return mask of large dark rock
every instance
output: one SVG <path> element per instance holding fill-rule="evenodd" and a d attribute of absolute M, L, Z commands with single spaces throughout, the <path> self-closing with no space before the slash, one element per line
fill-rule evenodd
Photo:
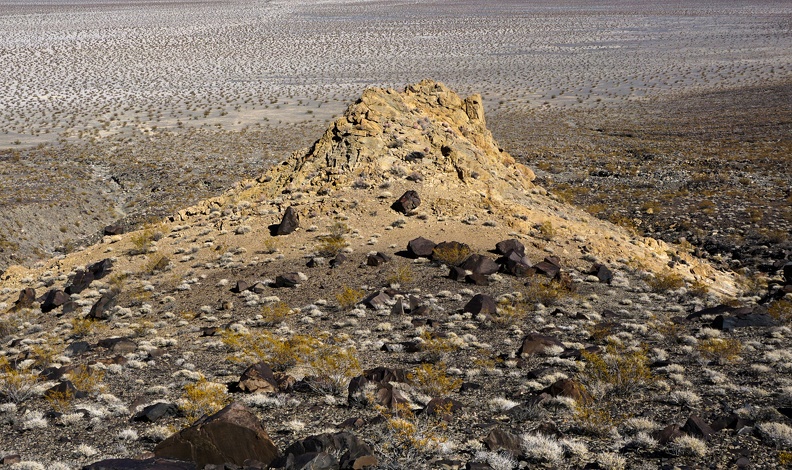
<path fill-rule="evenodd" d="M 50 289 L 42 298 L 41 309 L 43 313 L 47 313 L 59 307 L 69 301 L 70 297 L 64 291 L 56 289 Z"/>
<path fill-rule="evenodd" d="M 789 262 L 783 266 L 783 275 L 785 283 L 786 284 L 792 284 L 792 262 Z"/>
<path fill-rule="evenodd" d="M 30 308 L 36 299 L 36 294 L 34 288 L 25 288 L 20 291 L 18 298 L 11 310 L 14 311 L 18 311 L 25 308 Z"/>
<path fill-rule="evenodd" d="M 765 313 L 749 313 L 749 314 L 726 316 L 720 315 L 715 318 L 711 325 L 714 329 L 729 331 L 736 328 L 753 327 L 771 327 L 776 325 L 774 319 L 769 315 Z"/>
<path fill-rule="evenodd" d="M 407 249 L 408 253 L 413 257 L 423 257 L 428 258 L 432 256 L 432 252 L 436 245 L 433 241 L 426 239 L 422 237 L 418 237 L 408 242 Z"/>
<path fill-rule="evenodd" d="M 372 466 L 377 463 L 368 458 L 374 455 L 373 449 L 361 439 L 349 432 L 340 432 L 332 434 L 329 433 L 311 436 L 293 443 L 285 449 L 283 457 L 272 463 L 272 468 L 283 468 L 283 464 L 291 455 L 295 459 L 300 456 L 313 454 L 326 453 L 340 456 L 335 467 L 293 467 L 297 468 L 329 468 L 354 469 L 363 468 L 361 464 L 365 462 L 372 462 Z"/>
<path fill-rule="evenodd" d="M 603 264 L 594 264 L 592 267 L 591 274 L 595 275 L 599 280 L 600 282 L 610 284 L 613 278 L 613 273 L 608 267 Z"/>
<path fill-rule="evenodd" d="M 691 436 L 704 438 L 707 439 L 715 432 L 712 427 L 697 415 L 691 415 L 681 429 L 684 432 Z"/>
<path fill-rule="evenodd" d="M 103 227 L 103 235 L 108 236 L 120 235 L 124 233 L 124 228 L 122 224 L 113 224 Z"/>
<path fill-rule="evenodd" d="M 280 288 L 287 287 L 291 288 L 296 286 L 302 282 L 298 273 L 285 273 L 277 276 L 276 275 L 275 286 Z"/>
<path fill-rule="evenodd" d="M 555 397 L 562 396 L 572 398 L 578 402 L 584 404 L 589 403 L 593 401 L 593 397 L 588 393 L 583 385 L 571 379 L 561 379 L 548 386 L 543 392 Z"/>
<path fill-rule="evenodd" d="M 495 261 L 485 256 L 477 254 L 473 254 L 466 259 L 459 267 L 477 274 L 482 274 L 487 275 L 495 273 L 499 271 L 500 267 Z"/>
<path fill-rule="evenodd" d="M 462 281 L 466 278 L 467 274 L 466 270 L 460 267 L 455 266 L 451 266 L 448 276 L 451 279 L 455 281 Z"/>
<path fill-rule="evenodd" d="M 484 439 L 483 442 L 489 451 L 505 451 L 512 455 L 513 457 L 518 458 L 523 454 L 522 447 L 522 440 L 520 436 L 498 428 L 493 428 Z"/>
<path fill-rule="evenodd" d="M 512 251 L 501 260 L 504 271 L 517 277 L 526 277 L 535 273 L 536 271 L 530 264 L 528 258 L 519 254 L 516 251 Z"/>
<path fill-rule="evenodd" d="M 112 273 L 112 267 L 113 263 L 111 259 L 108 258 L 92 264 L 87 267 L 87 271 L 91 273 L 94 279 L 101 279 L 106 276 Z"/>
<path fill-rule="evenodd" d="M 78 270 L 75 274 L 71 281 L 70 285 L 66 287 L 65 292 L 70 295 L 77 294 L 88 288 L 95 278 L 94 274 L 90 271 Z"/>
<path fill-rule="evenodd" d="M 496 314 L 496 304 L 493 298 L 485 294 L 477 294 L 466 304 L 463 310 L 471 313 L 474 315 L 482 314 L 490 316 Z"/>
<path fill-rule="evenodd" d="M 525 355 L 542 354 L 548 347 L 557 346 L 563 347 L 563 345 L 557 338 L 537 333 L 530 333 L 524 338 L 521 346 L 517 353 L 518 358 Z"/>
<path fill-rule="evenodd" d="M 296 230 L 299 226 L 300 221 L 299 219 L 299 215 L 293 207 L 289 206 L 286 210 L 280 223 L 275 231 L 276 235 L 286 235 L 290 234 Z"/>
<path fill-rule="evenodd" d="M 259 362 L 248 367 L 242 374 L 238 383 L 238 387 L 242 392 L 251 393 L 276 393 L 279 389 L 278 383 L 271 368 L 265 362 Z"/>
<path fill-rule="evenodd" d="M 525 247 L 519 240 L 515 239 L 509 239 L 496 243 L 496 249 L 497 253 L 504 256 L 508 256 L 512 252 L 516 253 L 520 257 L 525 256 Z"/>
<path fill-rule="evenodd" d="M 99 340 L 96 346 L 105 348 L 116 354 L 128 354 L 137 350 L 137 345 L 133 340 L 123 337 L 113 337 Z"/>
<path fill-rule="evenodd" d="M 657 440 L 660 445 L 665 445 L 671 442 L 684 435 L 679 425 L 671 424 L 661 430 L 657 431 L 652 434 L 652 437 Z"/>
<path fill-rule="evenodd" d="M 64 350 L 64 354 L 68 356 L 78 356 L 82 354 L 91 350 L 91 347 L 89 343 L 85 341 L 77 341 L 72 343 Z"/>
<path fill-rule="evenodd" d="M 111 291 L 102 295 L 98 301 L 93 305 L 88 315 L 88 318 L 99 320 L 107 320 L 110 316 L 110 310 L 116 305 L 116 294 Z"/>
<path fill-rule="evenodd" d="M 144 459 L 146 460 L 124 459 L 110 459 L 104 460 L 82 467 L 82 470 L 198 470 L 195 463 L 168 459 L 156 458 Z"/>
<path fill-rule="evenodd" d="M 547 257 L 541 262 L 534 265 L 533 267 L 537 272 L 546 276 L 550 278 L 557 278 L 560 274 L 561 268 L 560 263 L 556 257 Z"/>
<path fill-rule="evenodd" d="M 393 209 L 399 212 L 406 214 L 414 210 L 420 205 L 421 201 L 419 196 L 417 192 L 413 190 L 408 190 L 392 205 Z"/>
<path fill-rule="evenodd" d="M 256 460 L 268 464 L 280 456 L 279 451 L 268 435 L 258 418 L 242 404 L 234 402 L 213 415 L 203 417 L 190 426 L 182 430 L 158 444 L 154 450 L 155 456 L 195 462 L 200 469 L 209 464 L 221 464 L 230 463 L 242 466 L 247 459 Z"/>
<path fill-rule="evenodd" d="M 390 261 L 391 257 L 386 254 L 381 252 L 376 252 L 378 253 L 368 255 L 367 260 L 367 265 L 374 267 L 380 266 Z"/>
<path fill-rule="evenodd" d="M 474 273 L 473 274 L 465 276 L 465 282 L 471 284 L 479 286 L 487 286 L 490 284 L 488 276 L 484 274 Z"/>
<path fill-rule="evenodd" d="M 390 301 L 391 297 L 385 292 L 378 291 L 368 295 L 360 303 L 369 308 L 373 309 L 377 309 L 385 306 L 386 302 Z"/>
<path fill-rule="evenodd" d="M 176 404 L 172 403 L 159 402 L 145 407 L 134 415 L 132 419 L 134 421 L 149 422 L 155 422 L 163 418 L 177 416 L 180 412 L 178 407 Z"/>

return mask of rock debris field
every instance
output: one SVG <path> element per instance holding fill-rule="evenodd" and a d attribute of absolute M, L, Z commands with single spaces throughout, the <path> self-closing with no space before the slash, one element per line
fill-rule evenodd
<path fill-rule="evenodd" d="M 442 84 L 424 80 L 403 90 L 368 89 L 311 147 L 299 151 L 257 178 L 241 181 L 230 190 L 137 231 L 103 237 L 99 243 L 32 268 L 10 267 L 0 279 L 1 336 L 0 463 L 13 469 L 378 468 L 663 468 L 784 467 L 791 458 L 792 264 L 780 265 L 762 289 L 673 245 L 640 236 L 563 202 L 535 183 L 535 173 L 501 149 L 487 128 L 481 95 L 462 98 Z"/>

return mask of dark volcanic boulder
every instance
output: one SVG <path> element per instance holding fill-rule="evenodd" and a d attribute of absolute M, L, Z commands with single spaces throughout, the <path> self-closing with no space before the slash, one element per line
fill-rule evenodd
<path fill-rule="evenodd" d="M 496 304 L 493 298 L 484 294 L 477 294 L 466 304 L 463 310 L 471 313 L 474 315 L 482 314 L 487 315 L 494 315 L 496 312 Z"/>
<path fill-rule="evenodd" d="M 422 237 L 418 237 L 408 242 L 407 250 L 410 255 L 414 257 L 424 257 L 428 258 L 432 256 L 432 252 L 436 245 L 433 241 L 426 239 Z"/>
<path fill-rule="evenodd" d="M 495 261 L 485 256 L 477 254 L 473 254 L 466 259 L 461 265 L 460 267 L 476 274 L 482 274 L 487 275 L 495 273 L 499 271 L 500 267 Z"/>
<path fill-rule="evenodd" d="M 271 368 L 265 362 L 259 362 L 248 367 L 242 374 L 238 383 L 238 386 L 241 391 L 249 393 L 273 393 L 279 390 L 277 381 Z"/>
<path fill-rule="evenodd" d="M 555 278 L 559 276 L 561 269 L 560 265 L 560 261 L 555 257 L 547 257 L 541 262 L 533 266 L 533 267 L 538 273 L 543 274 L 550 278 Z"/>
<path fill-rule="evenodd" d="M 521 255 L 515 251 L 513 251 L 500 260 L 503 267 L 504 271 L 517 277 L 526 277 L 535 273 L 536 271 L 531 267 L 530 262 L 527 257 Z"/>
<path fill-rule="evenodd" d="M 64 291 L 56 289 L 50 289 L 41 299 L 41 309 L 43 313 L 47 313 L 59 307 L 67 302 L 70 298 Z"/>
<path fill-rule="evenodd" d="M 198 470 L 195 463 L 168 459 L 154 458 L 144 460 L 126 459 L 112 459 L 104 460 L 82 467 L 82 470 Z"/>
<path fill-rule="evenodd" d="M 88 315 L 88 318 L 99 320 L 104 320 L 109 319 L 110 315 L 109 311 L 116 303 L 116 294 L 113 292 L 107 292 L 101 296 L 99 300 L 93 305 Z"/>
<path fill-rule="evenodd" d="M 16 311 L 26 308 L 30 308 L 36 299 L 36 294 L 34 288 L 26 288 L 20 291 L 18 299 L 11 310 Z"/>
<path fill-rule="evenodd" d="M 256 416 L 243 405 L 239 403 L 232 403 L 215 414 L 203 417 L 190 426 L 180 431 L 158 444 L 154 450 L 155 456 L 195 462 L 200 469 L 209 464 L 221 464 L 230 463 L 242 466 L 247 459 L 256 460 L 268 464 L 280 456 L 279 451 Z"/>
<path fill-rule="evenodd" d="M 711 326 L 715 329 L 729 331 L 736 328 L 753 327 L 768 327 L 775 326 L 776 324 L 773 318 L 769 315 L 765 313 L 751 313 L 747 314 L 741 314 L 730 316 L 718 315 L 713 321 Z"/>
<path fill-rule="evenodd" d="M 420 205 L 421 201 L 419 196 L 417 192 L 413 190 L 408 190 L 392 205 L 393 209 L 399 212 L 406 214 L 412 211 Z"/>
<path fill-rule="evenodd" d="M 74 294 L 78 294 L 90 286 L 91 283 L 95 278 L 94 274 L 90 271 L 78 270 L 75 274 L 69 286 L 66 287 L 65 292 L 70 295 Z"/>
<path fill-rule="evenodd" d="M 123 225 L 119 224 L 112 224 L 104 227 L 103 231 L 103 235 L 107 236 L 120 235 L 124 233 L 124 229 Z"/>
<path fill-rule="evenodd" d="M 374 453 L 373 449 L 361 439 L 349 432 L 340 432 L 332 434 L 329 433 L 311 436 L 295 442 L 285 449 L 284 456 L 272 463 L 271 468 L 283 468 L 288 460 L 296 461 L 301 456 L 308 456 L 306 463 L 311 462 L 319 455 L 326 453 L 339 456 L 335 467 L 291 467 L 308 469 L 331 468 L 354 469 L 363 468 L 363 464 L 370 465 L 376 465 L 376 459 L 372 460 Z M 318 462 L 327 464 L 331 461 L 324 458 Z"/>
<path fill-rule="evenodd" d="M 276 235 L 287 235 L 295 231 L 299 226 L 299 216 L 295 209 L 290 205 L 286 210 L 280 223 L 277 227 L 276 231 Z"/>
<path fill-rule="evenodd" d="M 386 263 L 390 261 L 391 257 L 386 254 L 381 252 L 378 252 L 374 254 L 368 255 L 367 260 L 367 265 L 369 266 L 376 267 Z"/>
<path fill-rule="evenodd" d="M 613 274 L 611 270 L 606 266 L 602 264 L 594 264 L 592 267 L 591 274 L 595 275 L 599 280 L 600 282 L 610 284 L 613 278 Z"/>
<path fill-rule="evenodd" d="M 133 421 L 148 422 L 155 422 L 162 418 L 176 416 L 180 413 L 178 406 L 176 404 L 172 403 L 159 402 L 145 407 L 134 415 L 132 419 Z"/>
<path fill-rule="evenodd" d="M 517 353 L 518 358 L 524 355 L 540 354 L 543 353 L 546 349 L 554 346 L 558 346 L 563 348 L 563 344 L 555 337 L 544 335 L 537 333 L 530 333 L 524 338 L 521 346 Z"/>
<path fill-rule="evenodd" d="M 509 239 L 496 243 L 496 249 L 497 253 L 504 256 L 508 256 L 510 253 L 514 252 L 520 257 L 525 256 L 525 247 L 519 240 L 515 239 Z"/>
<path fill-rule="evenodd" d="M 523 454 L 522 447 L 522 440 L 519 435 L 508 432 L 498 428 L 494 428 L 490 432 L 484 439 L 483 442 L 489 451 L 505 451 L 512 455 L 513 457 L 518 458 Z"/>
<path fill-rule="evenodd" d="M 302 282 L 299 273 L 286 273 L 281 275 L 276 276 L 275 286 L 280 288 L 287 287 L 291 288 L 296 286 Z"/>
<path fill-rule="evenodd" d="M 101 279 L 106 276 L 112 272 L 112 267 L 113 263 L 111 259 L 105 259 L 88 266 L 87 271 L 91 273 L 94 279 Z"/>

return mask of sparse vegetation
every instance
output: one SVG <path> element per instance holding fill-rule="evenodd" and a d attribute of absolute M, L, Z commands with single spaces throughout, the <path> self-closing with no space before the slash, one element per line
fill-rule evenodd
<path fill-rule="evenodd" d="M 646 279 L 647 284 L 653 292 L 660 293 L 664 293 L 669 291 L 678 289 L 684 286 L 684 281 L 680 274 L 674 272 L 669 270 L 664 272 L 654 274 Z"/>
<path fill-rule="evenodd" d="M 450 377 L 446 372 L 447 366 L 444 362 L 434 364 L 422 364 L 416 368 L 416 370 L 408 375 L 408 378 L 415 387 L 422 392 L 432 397 L 445 397 L 457 391 L 462 383 L 462 379 Z"/>
<path fill-rule="evenodd" d="M 347 310 L 355 306 L 359 301 L 363 299 L 365 295 L 365 291 L 358 289 L 354 289 L 350 287 L 345 285 L 342 289 L 340 293 L 336 294 L 336 299 L 339 305 L 343 310 Z"/>
<path fill-rule="evenodd" d="M 179 402 L 179 406 L 189 422 L 193 422 L 204 415 L 215 413 L 224 407 L 231 401 L 226 391 L 227 387 L 223 384 L 206 381 L 205 379 L 201 379 L 197 382 L 185 385 L 183 394 Z"/>

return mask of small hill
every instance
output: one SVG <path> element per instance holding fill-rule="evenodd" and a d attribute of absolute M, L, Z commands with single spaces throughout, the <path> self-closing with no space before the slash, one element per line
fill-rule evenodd
<path fill-rule="evenodd" d="M 677 247 L 638 236 L 562 202 L 533 183 L 534 173 L 500 148 L 488 132 L 479 95 L 463 99 L 440 83 L 425 80 L 402 91 L 370 89 L 309 148 L 300 150 L 261 176 L 133 233 L 110 236 L 85 250 L 45 262 L 33 269 L 11 267 L 0 276 L 0 456 L 29 468 L 203 468 L 206 463 L 261 468 L 514 468 L 517 464 L 573 467 L 633 468 L 647 461 L 675 465 L 733 465 L 731 450 L 739 446 L 757 466 L 773 466 L 785 457 L 774 449 L 787 444 L 788 370 L 792 308 L 782 299 L 757 306 L 758 297 L 741 297 L 735 274 L 718 270 Z M 789 278 L 776 281 L 792 291 Z M 756 425 L 750 441 L 744 429 Z"/>

